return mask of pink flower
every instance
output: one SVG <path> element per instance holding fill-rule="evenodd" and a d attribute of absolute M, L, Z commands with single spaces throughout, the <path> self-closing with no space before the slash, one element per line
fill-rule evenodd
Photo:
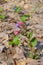
<path fill-rule="evenodd" d="M 23 26 L 24 24 L 24 23 L 20 21 L 19 23 L 18 21 L 19 26 Z"/>
<path fill-rule="evenodd" d="M 14 31 L 14 34 L 17 35 L 19 34 L 19 31 Z"/>

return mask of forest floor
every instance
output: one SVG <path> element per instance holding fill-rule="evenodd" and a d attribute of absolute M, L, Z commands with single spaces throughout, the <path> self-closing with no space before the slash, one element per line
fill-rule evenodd
<path fill-rule="evenodd" d="M 3 14 L 9 17 L 5 18 L 7 19 L 1 20 L 0 18 L 0 65 L 13 65 L 14 62 L 16 59 L 16 63 L 14 65 L 20 65 L 20 64 L 23 65 L 43 65 L 43 0 L 7 0 L 9 1 L 5 0 L 7 1 L 5 3 L 4 0 L 0 0 L 0 8 L 3 8 L 3 12 L 0 12 L 0 14 Z M 40 59 L 36 60 L 34 60 L 30 58 L 28 58 L 26 59 L 23 53 L 25 51 L 27 51 L 23 49 L 27 49 L 21 45 L 20 47 L 15 47 L 17 48 L 13 47 L 13 48 L 7 44 L 9 43 L 8 39 L 12 37 L 13 37 L 13 36 L 12 32 L 18 30 L 20 30 L 20 28 L 16 28 L 16 23 L 15 22 L 21 21 L 19 16 L 21 15 L 16 13 L 15 13 L 13 8 L 15 7 L 13 6 L 20 6 L 22 8 L 22 12 L 24 12 L 26 14 L 30 13 L 34 8 L 39 1 L 41 2 L 41 4 L 39 8 L 38 7 L 36 11 L 32 16 L 31 18 L 30 16 L 30 19 L 24 23 L 27 25 L 27 31 L 28 33 L 30 29 L 32 29 L 34 34 L 34 35 L 38 41 L 38 46 L 37 44 L 38 49 L 42 52 L 40 52 L 41 55 Z M 7 52 L 7 56 L 6 53 L 2 53 L 1 51 L 3 50 L 1 49 L 5 47 L 8 48 Z M 23 43 L 24 39 L 28 39 L 26 37 L 20 34 L 19 36 L 22 38 L 21 43 L 22 41 Z M 9 52 L 11 49 L 12 53 L 13 54 L 8 54 L 11 52 Z M 24 44 L 26 44 L 25 42 Z"/>

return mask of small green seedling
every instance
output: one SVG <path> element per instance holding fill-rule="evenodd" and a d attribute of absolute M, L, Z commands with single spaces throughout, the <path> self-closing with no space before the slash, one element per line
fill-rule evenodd
<path fill-rule="evenodd" d="M 9 44 L 12 45 L 19 45 L 20 43 L 19 37 L 17 36 L 16 35 L 12 41 L 11 40 Z"/>
<path fill-rule="evenodd" d="M 28 35 L 28 37 L 30 41 L 30 45 L 33 47 L 35 47 L 37 45 L 37 41 L 35 37 L 31 37 L 33 36 L 33 32 L 31 31 Z"/>
<path fill-rule="evenodd" d="M 31 42 L 30 40 L 30 44 L 33 48 L 34 47 L 37 45 L 37 41 L 36 38 L 32 38 Z"/>
<path fill-rule="evenodd" d="M 30 39 L 31 39 L 33 35 L 33 32 L 31 32 L 26 36 Z"/>
<path fill-rule="evenodd" d="M 29 16 L 27 15 L 24 15 L 20 16 L 20 18 L 22 22 L 26 22 L 28 20 Z"/>
<path fill-rule="evenodd" d="M 16 6 L 13 8 L 16 13 L 18 13 L 22 10 L 20 6 Z"/>
<path fill-rule="evenodd" d="M 0 19 L 5 19 L 5 15 L 1 14 L 0 15 Z"/>

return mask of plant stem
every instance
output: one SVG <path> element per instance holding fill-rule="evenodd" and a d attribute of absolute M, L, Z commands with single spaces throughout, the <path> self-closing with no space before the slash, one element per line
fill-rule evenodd
<path fill-rule="evenodd" d="M 38 2 L 38 3 L 35 7 L 30 13 L 30 18 L 32 16 L 37 9 L 41 4 L 41 2 Z"/>

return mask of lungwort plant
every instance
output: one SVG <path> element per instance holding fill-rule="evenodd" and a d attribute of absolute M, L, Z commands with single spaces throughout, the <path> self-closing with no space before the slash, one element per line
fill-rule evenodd
<path fill-rule="evenodd" d="M 37 43 L 37 41 L 35 37 L 33 37 L 33 32 L 30 32 L 28 36 L 30 42 L 28 46 L 30 51 L 29 51 L 27 55 L 29 55 L 27 56 L 34 59 L 38 59 L 39 58 L 38 51 L 36 47 Z"/>

